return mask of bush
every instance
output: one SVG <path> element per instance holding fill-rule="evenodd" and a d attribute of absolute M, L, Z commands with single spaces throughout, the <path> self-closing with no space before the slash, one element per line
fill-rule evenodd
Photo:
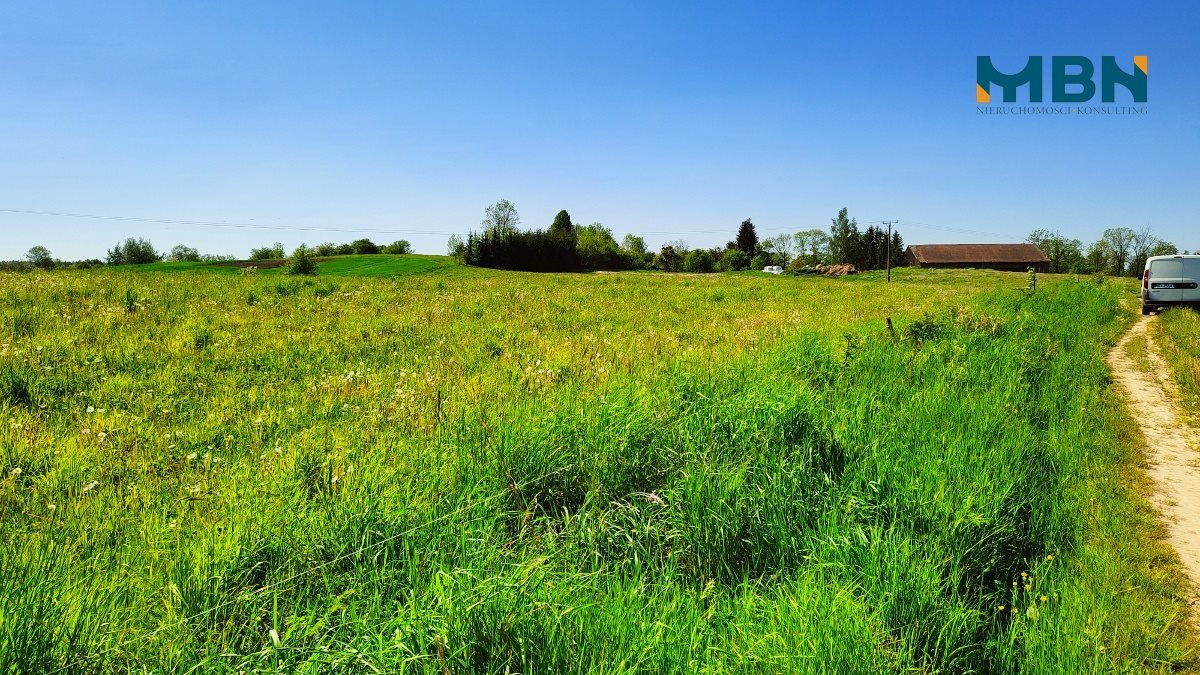
<path fill-rule="evenodd" d="M 585 269 L 593 270 L 604 269 L 609 270 L 629 268 L 629 261 L 618 245 L 609 229 L 597 223 L 585 226 L 579 226 L 575 228 L 576 248 L 581 266 Z"/>
<path fill-rule="evenodd" d="M 750 258 L 743 250 L 736 249 L 727 249 L 724 253 L 719 263 L 718 267 L 720 271 L 739 271 L 748 269 L 750 265 Z"/>
<path fill-rule="evenodd" d="M 322 257 L 330 257 L 338 254 L 338 245 L 332 242 L 325 242 L 314 247 L 311 252 L 313 256 Z"/>
<path fill-rule="evenodd" d="M 458 235 L 451 235 L 447 242 L 447 251 L 449 256 L 461 263 L 465 262 L 466 256 L 466 244 L 462 238 Z"/>
<path fill-rule="evenodd" d="M 285 274 L 292 275 L 311 275 L 316 274 L 317 265 L 311 258 L 308 248 L 303 245 L 299 245 L 295 250 L 292 256 L 287 262 L 284 267 Z"/>
<path fill-rule="evenodd" d="M 175 261 L 198 262 L 202 259 L 197 249 L 183 245 L 176 245 L 168 256 L 168 260 Z"/>
<path fill-rule="evenodd" d="M 684 260 L 684 254 L 671 245 L 667 245 L 662 248 L 660 253 L 654 257 L 652 268 L 668 272 L 677 272 L 682 269 Z"/>
<path fill-rule="evenodd" d="M 277 242 L 271 247 L 265 247 L 252 249 L 249 259 L 253 261 L 262 260 L 284 259 L 285 253 L 282 243 Z"/>
<path fill-rule="evenodd" d="M 352 253 L 361 255 L 364 254 L 380 254 L 380 247 L 369 239 L 362 239 L 356 240 L 349 245 Z"/>
<path fill-rule="evenodd" d="M 767 254 L 760 254 L 755 256 L 750 262 L 749 269 L 757 271 L 761 271 L 766 267 L 775 264 L 775 261 Z"/>
<path fill-rule="evenodd" d="M 691 250 L 684 258 L 683 263 L 683 271 L 697 273 L 709 273 L 714 271 L 715 266 L 712 254 L 708 251 L 703 249 Z"/>
<path fill-rule="evenodd" d="M 107 252 L 107 261 L 109 265 L 132 265 L 153 263 L 162 260 L 162 255 L 157 252 L 148 240 L 138 238 L 128 238 Z"/>
<path fill-rule="evenodd" d="M 409 242 L 405 240 L 399 240 L 382 248 L 382 252 L 388 254 L 408 254 L 412 252 Z"/>

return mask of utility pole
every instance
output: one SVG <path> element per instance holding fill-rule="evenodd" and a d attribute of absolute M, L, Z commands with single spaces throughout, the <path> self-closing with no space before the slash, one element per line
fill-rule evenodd
<path fill-rule="evenodd" d="M 892 243 L 892 225 L 900 221 L 884 221 L 888 227 L 886 245 L 887 252 L 885 256 L 886 260 L 887 278 L 887 282 L 890 283 L 891 279 L 891 267 L 890 263 L 892 251 L 891 247 Z"/>

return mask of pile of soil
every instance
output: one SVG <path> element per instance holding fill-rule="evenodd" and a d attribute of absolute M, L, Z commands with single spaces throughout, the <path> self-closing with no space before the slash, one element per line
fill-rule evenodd
<path fill-rule="evenodd" d="M 853 264 L 837 264 L 826 266 L 822 265 L 816 266 L 820 273 L 826 276 L 831 276 L 840 277 L 859 273 L 859 271 Z"/>

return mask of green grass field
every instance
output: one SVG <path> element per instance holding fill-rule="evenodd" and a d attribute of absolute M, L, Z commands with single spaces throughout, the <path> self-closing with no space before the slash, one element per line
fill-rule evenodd
<path fill-rule="evenodd" d="M 1024 274 L 899 270 L 890 286 L 875 272 L 842 279 L 757 275 L 523 274 L 451 267 L 402 276 L 348 257 L 311 278 L 136 269 L 0 275 L 0 672 L 223 672 L 1172 673 L 1197 667 L 1180 575 L 1142 494 L 1136 432 L 1110 389 L 1103 354 L 1133 317 L 1121 304 L 1134 284 L 1042 276 L 1037 294 L 1023 292 Z"/>
<path fill-rule="evenodd" d="M 451 273 L 460 268 L 445 256 L 413 254 L 399 255 L 378 254 L 374 255 L 347 255 L 319 259 L 317 274 L 321 276 L 392 277 L 431 272 Z M 123 271 L 186 273 L 206 272 L 229 274 L 242 274 L 242 268 L 228 263 L 188 262 L 160 262 L 144 265 L 119 266 L 111 269 Z M 271 269 L 270 265 L 278 265 L 280 261 L 260 261 L 254 274 L 278 275 L 283 272 L 277 267 Z"/>
<path fill-rule="evenodd" d="M 1194 422 L 1200 419 L 1200 313 L 1186 308 L 1178 308 L 1165 311 L 1152 325 L 1155 339 L 1163 356 L 1171 367 L 1183 398 L 1178 404 L 1180 409 L 1190 414 Z"/>

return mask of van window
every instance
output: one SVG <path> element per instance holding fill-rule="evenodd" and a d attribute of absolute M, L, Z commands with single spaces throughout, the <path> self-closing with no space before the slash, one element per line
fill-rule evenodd
<path fill-rule="evenodd" d="M 1200 281 L 1200 258 L 1194 257 L 1184 258 L 1185 266 L 1185 271 L 1181 276 L 1194 281 Z"/>
<path fill-rule="evenodd" d="M 1151 279 L 1158 279 L 1162 278 L 1173 279 L 1183 278 L 1183 260 L 1179 259 L 1154 260 L 1151 265 L 1150 275 Z"/>

